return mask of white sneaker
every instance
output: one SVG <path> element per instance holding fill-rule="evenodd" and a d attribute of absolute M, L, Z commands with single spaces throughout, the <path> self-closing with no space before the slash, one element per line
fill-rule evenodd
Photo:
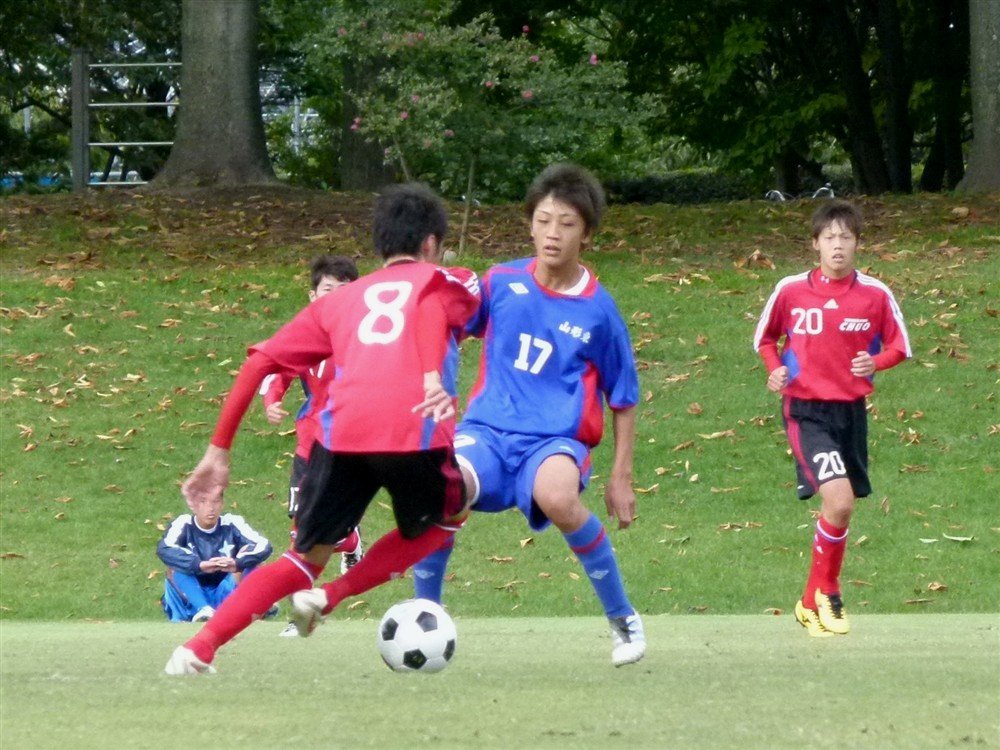
<path fill-rule="evenodd" d="M 192 622 L 207 622 L 215 614 L 215 610 L 210 606 L 206 605 L 196 612 L 192 618 Z"/>
<path fill-rule="evenodd" d="M 362 558 L 364 554 L 363 545 L 359 534 L 357 546 L 353 552 L 346 552 L 342 553 L 341 558 L 340 571 L 341 575 L 347 574 L 348 570 L 358 563 Z"/>
<path fill-rule="evenodd" d="M 279 634 L 280 637 L 297 637 L 299 634 L 298 628 L 294 622 L 289 622 L 283 630 Z"/>
<path fill-rule="evenodd" d="M 612 629 L 613 642 L 612 663 L 617 667 L 637 662 L 643 658 L 646 648 L 646 641 L 642 622 L 638 613 L 623 617 L 609 618 Z"/>
<path fill-rule="evenodd" d="M 212 665 L 202 661 L 189 649 L 183 646 L 178 646 L 173 652 L 164 669 L 165 674 L 174 676 L 202 674 L 215 674 L 216 670 Z"/>
<path fill-rule="evenodd" d="M 290 616 L 291 624 L 295 624 L 299 637 L 308 637 L 324 619 L 323 612 L 328 603 L 327 595 L 321 587 L 300 591 L 292 595 L 292 610 Z"/>

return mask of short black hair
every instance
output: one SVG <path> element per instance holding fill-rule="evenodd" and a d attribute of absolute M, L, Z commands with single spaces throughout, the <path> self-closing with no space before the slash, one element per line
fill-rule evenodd
<path fill-rule="evenodd" d="M 311 289 L 314 291 L 318 288 L 324 277 L 331 277 L 343 282 L 350 282 L 359 278 L 359 272 L 354 261 L 344 256 L 336 255 L 322 254 L 313 259 L 310 268 Z"/>
<path fill-rule="evenodd" d="M 530 221 L 540 201 L 551 195 L 555 199 L 573 206 L 582 217 L 588 232 L 595 230 L 599 225 L 606 203 L 604 191 L 598 179 L 585 168 L 572 164 L 557 163 L 549 166 L 540 173 L 530 185 L 525 200 L 525 210 Z"/>
<path fill-rule="evenodd" d="M 850 230 L 856 238 L 860 238 L 863 225 L 863 218 L 860 209 L 852 203 L 842 200 L 830 200 L 825 202 L 813 213 L 811 221 L 812 229 L 812 238 L 817 239 L 822 231 L 835 221 L 839 221 L 843 226 Z"/>
<path fill-rule="evenodd" d="M 373 240 L 376 251 L 385 259 L 398 255 L 418 255 L 425 238 L 433 234 L 440 244 L 446 234 L 448 219 L 443 202 L 425 183 L 407 183 L 389 186 L 381 192 L 375 202 L 373 222 Z"/>

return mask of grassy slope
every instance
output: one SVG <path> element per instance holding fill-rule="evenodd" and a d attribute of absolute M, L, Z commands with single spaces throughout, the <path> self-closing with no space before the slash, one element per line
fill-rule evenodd
<path fill-rule="evenodd" d="M 277 638 L 281 623 L 260 622 L 219 655 L 217 676 L 172 679 L 158 673 L 172 648 L 193 626 L 141 623 L 105 625 L 6 622 L 0 630 L 4 692 L 0 710 L 0 730 L 5 748 L 201 747 L 664 748 L 898 748 L 908 750 L 959 746 L 1000 747 L 997 618 L 991 615 L 859 616 L 854 634 L 827 641 L 810 640 L 788 617 L 705 617 L 648 617 L 651 651 L 640 665 L 616 670 L 609 665 L 609 641 L 601 618 L 458 618 L 459 644 L 454 663 L 437 676 L 395 675 L 381 666 L 374 644 L 374 622 L 339 622 L 325 625 L 309 640 Z"/>
<path fill-rule="evenodd" d="M 235 199 L 214 203 L 145 197 L 75 199 L 59 196 L 47 199 L 6 199 L 0 259 L 1 356 L 0 615 L 6 618 L 155 618 L 161 580 L 153 550 L 165 519 L 183 510 L 176 484 L 195 463 L 246 344 L 264 337 L 303 303 L 303 261 L 318 250 L 364 251 L 366 202 L 342 197 Z M 612 533 L 634 601 L 642 612 L 754 613 L 791 606 L 800 584 L 811 521 L 809 506 L 795 501 L 776 401 L 762 388 L 763 374 L 749 347 L 754 322 L 775 280 L 811 262 L 803 230 L 812 205 L 747 203 L 706 207 L 613 207 L 590 257 L 630 323 L 642 371 L 643 393 L 636 461 L 641 517 L 631 531 Z M 909 322 L 916 360 L 879 377 L 872 423 L 874 495 L 858 512 L 845 574 L 852 608 L 874 611 L 997 612 L 1000 608 L 1000 564 L 996 553 L 997 329 L 1000 208 L 988 198 L 963 202 L 964 216 L 955 198 L 933 196 L 867 202 L 869 249 L 860 262 L 892 284 Z M 557 533 L 531 536 L 517 514 L 475 518 L 460 539 L 447 596 L 451 607 L 464 615 L 594 613 L 592 594 Z M 254 414 L 238 443 L 229 502 L 282 547 L 287 527 L 282 510 L 291 443 Z M 475 268 L 524 251 L 520 219 L 511 207 L 481 211 L 472 229 Z M 340 616 L 370 617 L 409 592 L 406 581 L 372 593 Z M 589 503 L 598 511 L 607 447 L 599 449 Z M 388 510 L 376 504 L 365 527 L 370 539 L 389 527 Z M 467 383 L 473 371 L 474 343 L 463 372 Z"/>

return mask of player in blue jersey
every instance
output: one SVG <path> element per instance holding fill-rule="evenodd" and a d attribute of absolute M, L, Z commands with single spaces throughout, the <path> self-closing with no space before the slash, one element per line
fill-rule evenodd
<path fill-rule="evenodd" d="M 181 515 L 172 521 L 157 546 L 157 555 L 168 568 L 162 605 L 165 613 L 170 621 L 207 621 L 222 602 L 235 588 L 241 576 L 251 571 L 271 554 L 272 547 L 267 538 L 252 528 L 242 516 L 222 513 L 222 497 L 196 502 L 194 513 Z"/>
<path fill-rule="evenodd" d="M 615 667 L 635 662 L 645 655 L 645 637 L 641 621 L 624 590 L 615 554 L 602 522 L 580 500 L 591 473 L 590 451 L 602 438 L 605 401 L 613 414 L 614 456 L 605 496 L 608 513 L 625 529 L 635 516 L 632 470 L 638 378 L 628 330 L 614 302 L 580 258 L 600 220 L 605 203 L 603 191 L 593 175 L 574 165 L 558 164 L 545 169 L 530 186 L 525 202 L 536 256 L 495 266 L 483 277 L 481 309 L 466 327 L 466 333 L 484 339 L 479 374 L 454 443 L 472 510 L 488 513 L 518 508 L 536 532 L 554 523 L 582 564 L 611 623 Z M 451 547 L 446 545 L 414 566 L 416 596 L 440 601 L 442 583 Z"/>

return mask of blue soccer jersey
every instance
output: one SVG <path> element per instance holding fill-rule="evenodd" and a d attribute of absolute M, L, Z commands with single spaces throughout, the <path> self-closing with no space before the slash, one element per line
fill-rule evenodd
<path fill-rule="evenodd" d="M 628 330 L 613 300 L 589 270 L 578 294 L 563 294 L 543 287 L 534 279 L 535 257 L 495 265 L 484 277 L 482 285 L 482 303 L 477 315 L 467 324 L 467 334 L 484 338 L 478 377 L 470 395 L 464 421 L 514 433 L 573 438 L 591 447 L 601 442 L 605 402 L 614 410 L 635 406 L 639 394 L 638 377 Z"/>

